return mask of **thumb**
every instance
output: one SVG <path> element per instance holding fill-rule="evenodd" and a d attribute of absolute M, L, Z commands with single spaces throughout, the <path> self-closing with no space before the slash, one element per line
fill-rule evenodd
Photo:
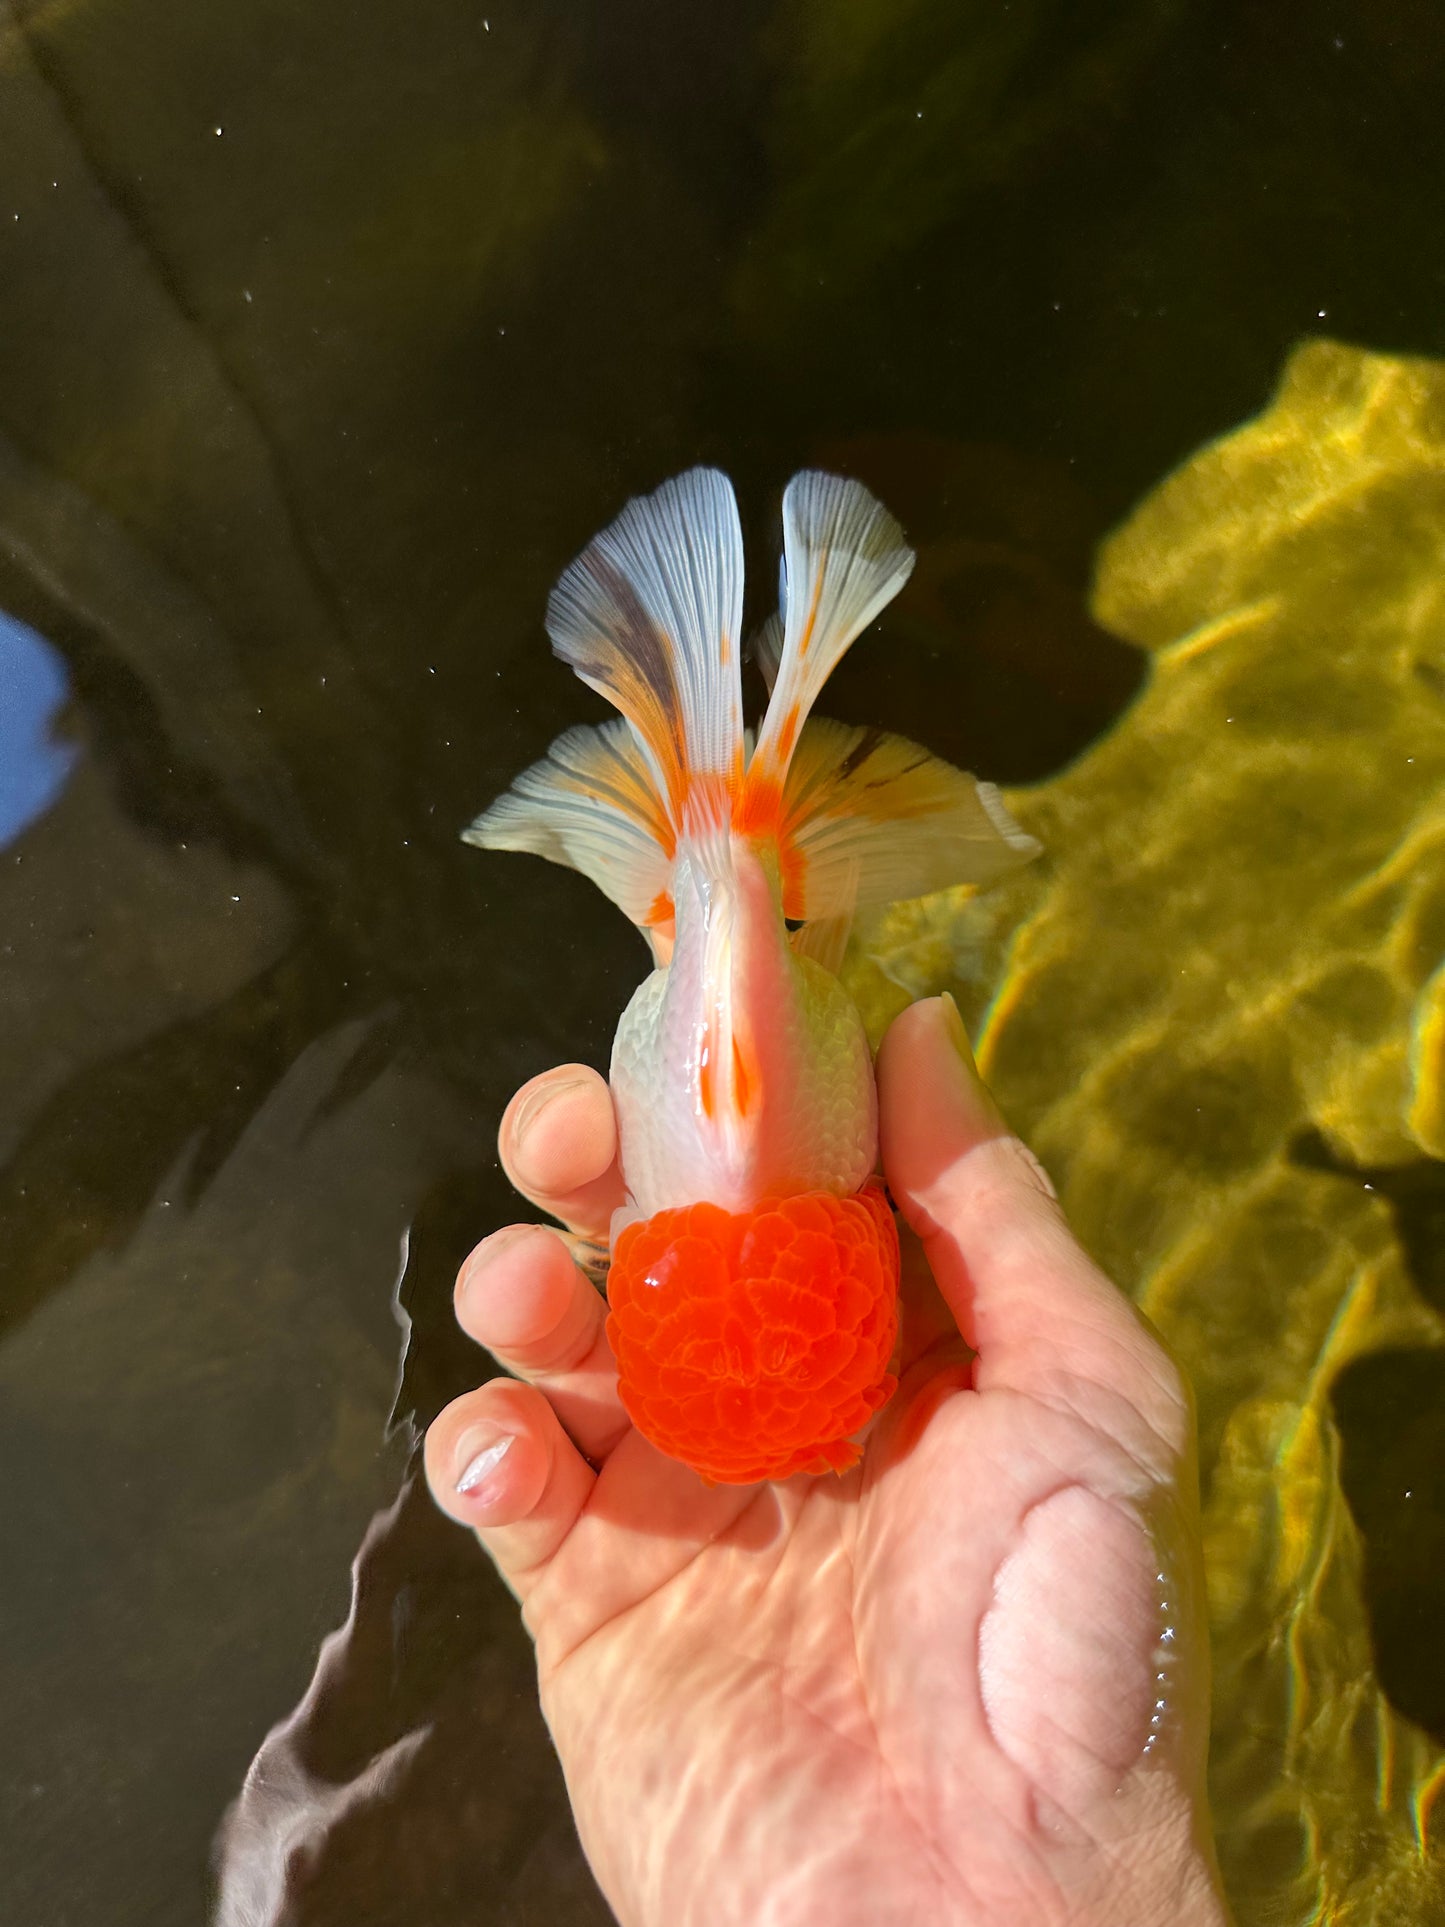
<path fill-rule="evenodd" d="M 1001 1385 L 1048 1397 L 1069 1380 L 1086 1379 L 1144 1409 L 1178 1403 L 1177 1374 L 1148 1324 L 1078 1245 L 1038 1160 L 1012 1133 L 980 1078 L 953 999 L 944 997 L 916 1003 L 897 1018 L 883 1041 L 878 1062 L 880 1133 L 885 1173 L 898 1207 L 922 1242 L 935 1278 L 965 1340 L 979 1354 L 974 1381 L 981 1392 Z"/>

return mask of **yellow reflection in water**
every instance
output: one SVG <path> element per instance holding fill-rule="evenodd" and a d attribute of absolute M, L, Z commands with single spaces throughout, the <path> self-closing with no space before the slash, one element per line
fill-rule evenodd
<path fill-rule="evenodd" d="M 899 908 L 865 936 L 851 965 L 856 993 L 876 1026 L 908 995 L 952 985 L 980 1033 L 980 1061 L 1010 1114 L 1048 1164 L 1085 1243 L 1149 1311 L 1187 1365 L 1198 1395 L 1215 1674 L 1212 1790 L 1222 1863 L 1242 1921 L 1396 1923 L 1445 1919 L 1445 1882 L 1432 1810 L 1445 1770 L 1439 1747 L 1386 1704 L 1376 1680 L 1362 1588 L 1362 1544 L 1341 1489 L 1330 1393 L 1346 1364 L 1387 1347 L 1441 1347 L 1445 1324 L 1414 1288 L 1391 1204 L 1348 1169 L 1445 1156 L 1445 365 L 1312 342 L 1295 352 L 1269 410 L 1185 463 L 1103 547 L 1092 603 L 1097 621 L 1153 655 L 1149 682 L 1118 726 L 1063 776 L 1009 801 L 1049 854 L 1030 872 L 979 899 L 960 892 Z"/>

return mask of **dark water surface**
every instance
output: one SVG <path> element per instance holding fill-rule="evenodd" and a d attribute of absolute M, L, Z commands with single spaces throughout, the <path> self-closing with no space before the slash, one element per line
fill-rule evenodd
<path fill-rule="evenodd" d="M 1445 353 L 1445 30 L 1425 0 L 1266 4 L 744 0 L 739 6 L 438 0 L 175 5 L 173 0 L 0 0 L 0 1546 L 0 1919 L 17 1927 L 181 1927 L 215 1904 L 211 1843 L 264 1737 L 306 1694 L 322 1637 L 347 1616 L 349 1563 L 369 1529 L 351 1638 L 334 1648 L 306 1720 L 273 1741 L 233 1831 L 229 1921 L 584 1923 L 608 1918 L 580 1860 L 511 1599 L 409 1483 L 406 1434 L 388 1436 L 400 1335 L 390 1298 L 411 1226 L 404 1302 L 416 1326 L 399 1404 L 424 1421 L 478 1371 L 450 1324 L 450 1279 L 469 1245 L 514 1209 L 492 1152 L 499 1110 L 518 1081 L 559 1058 L 604 1061 L 617 1013 L 645 965 L 639 941 L 580 877 L 463 848 L 457 830 L 565 724 L 603 711 L 547 654 L 540 615 L 555 574 L 629 495 L 702 458 L 732 472 L 754 556 L 767 553 L 782 482 L 804 462 L 846 467 L 878 488 L 920 545 L 923 564 L 894 616 L 838 677 L 830 712 L 894 727 L 1004 783 L 1041 779 L 1076 756 L 1129 701 L 1143 662 L 1087 620 L 1089 560 L 1102 533 L 1193 445 L 1258 409 L 1293 341 L 1322 330 L 1378 348 Z"/>

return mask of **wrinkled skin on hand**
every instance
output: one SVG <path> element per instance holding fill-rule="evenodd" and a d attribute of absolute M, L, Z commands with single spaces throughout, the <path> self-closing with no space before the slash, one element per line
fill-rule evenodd
<path fill-rule="evenodd" d="M 513 1226 L 485 1241 L 463 1267 L 456 1296 L 462 1326 L 511 1371 L 449 1406 L 427 1435 L 427 1472 L 438 1504 L 476 1533 L 519 1599 L 536 1648 L 541 1695 L 591 1866 L 625 1927 L 877 1927 L 877 1923 L 1223 1922 L 1203 1797 L 1207 1694 L 1190 1403 L 1182 1378 L 1149 1327 L 1075 1244 L 1041 1171 L 982 1089 L 952 1004 L 938 999 L 906 1010 L 885 1040 L 878 1064 L 884 1172 L 906 1223 L 900 1386 L 849 1474 L 712 1489 L 630 1429 L 603 1331 L 605 1308 L 555 1230 Z M 610 1097 L 597 1074 L 570 1066 L 525 1086 L 504 1117 L 501 1153 L 518 1188 L 578 1233 L 601 1234 L 621 1196 Z"/>

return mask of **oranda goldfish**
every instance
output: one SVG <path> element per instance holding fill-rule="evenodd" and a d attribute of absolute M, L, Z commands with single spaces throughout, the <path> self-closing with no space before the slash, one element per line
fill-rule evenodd
<path fill-rule="evenodd" d="M 736 499 L 725 475 L 700 467 L 633 501 L 563 574 L 549 600 L 546 624 L 555 652 L 620 711 L 620 721 L 571 729 L 464 833 L 482 847 L 531 851 L 586 873 L 649 938 L 658 965 L 627 1004 L 610 1062 L 627 1203 L 612 1222 L 608 1331 L 619 1365 L 621 1399 L 639 1431 L 712 1481 L 740 1483 L 851 1466 L 860 1454 L 854 1437 L 892 1393 L 899 1261 L 897 1235 L 875 1173 L 876 1101 L 869 1045 L 857 1010 L 835 973 L 854 912 L 955 884 L 986 882 L 1036 853 L 992 789 L 900 737 L 810 715 L 824 682 L 853 640 L 903 586 L 914 560 L 897 523 L 860 483 L 813 471 L 796 475 L 785 492 L 780 609 L 753 646 L 771 691 L 755 741 L 743 727 L 743 551 Z"/>

